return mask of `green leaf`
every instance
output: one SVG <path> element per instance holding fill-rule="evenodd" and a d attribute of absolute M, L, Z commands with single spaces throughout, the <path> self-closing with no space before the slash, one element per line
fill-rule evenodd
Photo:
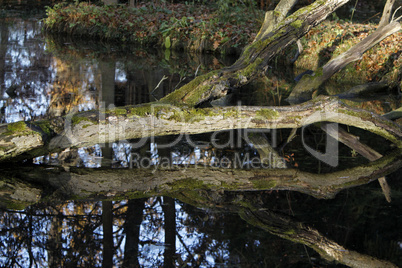
<path fill-rule="evenodd" d="M 168 50 L 171 46 L 171 43 L 170 38 L 168 35 L 165 39 L 165 46 Z"/>

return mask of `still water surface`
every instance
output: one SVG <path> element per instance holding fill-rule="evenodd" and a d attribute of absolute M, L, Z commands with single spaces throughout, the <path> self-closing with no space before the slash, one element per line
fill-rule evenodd
<path fill-rule="evenodd" d="M 342 265 L 328 262 L 310 247 L 287 240 L 257 227 L 253 223 L 242 218 L 240 202 L 253 202 L 259 209 L 290 217 L 290 221 L 302 223 L 348 249 L 402 266 L 402 188 L 400 170 L 386 177 L 392 189 L 393 202 L 387 203 L 376 181 L 364 186 L 343 191 L 332 200 L 319 200 L 297 192 L 277 191 L 240 192 L 200 191 L 195 196 L 204 196 L 205 204 L 191 197 L 191 193 L 171 193 L 171 197 L 161 196 L 131 200 L 107 201 L 91 200 L 71 201 L 60 198 L 60 202 L 34 204 L 22 209 L 3 209 L 0 215 L 0 266 L 5 267 L 162 267 L 187 266 L 198 267 L 342 267 Z M 0 123 L 6 123 L 65 115 L 72 112 L 142 103 L 157 100 L 193 78 L 195 73 L 202 73 L 232 63 L 233 59 L 223 59 L 208 55 L 196 55 L 119 46 L 115 45 L 47 37 L 41 33 L 41 22 L 36 18 L 5 17 L 0 20 L 1 41 L 0 48 Z M 129 165 L 131 148 L 128 142 L 69 150 L 69 160 L 57 154 L 34 159 L 34 163 L 73 166 L 125 168 Z M 158 142 L 148 142 L 143 153 L 156 161 L 161 154 L 169 153 L 179 161 L 191 161 L 186 158 L 191 153 L 200 155 L 204 141 L 199 137 L 199 147 L 188 149 L 183 142 L 169 152 L 158 151 Z M 296 148 L 288 152 L 289 164 L 321 172 L 326 169 L 316 161 L 309 159 Z M 343 164 L 365 162 L 348 156 L 342 158 Z M 255 149 L 247 145 L 239 149 L 256 154 Z M 321 137 L 312 135 L 314 140 Z M 274 134 L 280 136 L 288 132 Z"/>

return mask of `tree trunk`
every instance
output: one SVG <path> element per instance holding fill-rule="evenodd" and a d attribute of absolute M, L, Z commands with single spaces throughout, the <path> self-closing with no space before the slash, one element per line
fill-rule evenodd
<path fill-rule="evenodd" d="M 378 27 L 382 27 L 390 23 L 390 20 L 394 3 L 395 3 L 395 0 L 387 0 L 386 4 L 385 4 L 381 19 L 379 23 Z"/>
<path fill-rule="evenodd" d="M 176 245 L 176 217 L 175 202 L 173 198 L 168 197 L 164 196 L 163 199 L 163 205 L 162 205 L 164 216 L 165 241 L 164 258 L 164 263 L 163 267 L 167 268 L 176 267 L 175 263 Z"/>
<path fill-rule="evenodd" d="M 113 255 L 114 251 L 113 230 L 113 211 L 112 213 L 113 206 L 112 201 L 102 201 L 102 213 L 103 235 L 103 252 L 102 267 L 113 267 Z"/>
<path fill-rule="evenodd" d="M 124 231 L 126 235 L 125 239 L 124 256 L 122 268 L 135 268 L 139 267 L 139 259 L 138 261 L 139 253 L 140 231 L 140 226 L 142 222 L 143 212 L 145 205 L 143 200 L 139 199 L 129 200 L 127 206 L 126 218 L 124 225 Z"/>
<path fill-rule="evenodd" d="M 359 268 L 364 267 L 369 268 L 388 267 L 396 268 L 397 266 L 387 261 L 380 260 L 367 255 L 361 254 L 357 252 L 345 249 L 345 248 L 321 234 L 315 229 L 300 222 L 298 222 L 285 215 L 280 215 L 267 209 L 261 210 L 253 210 L 246 208 L 240 211 L 240 214 L 243 219 L 253 225 L 262 228 L 270 233 L 291 241 L 305 245 L 311 248 L 320 254 L 324 258 L 330 261 L 336 261 L 347 266 Z"/>
<path fill-rule="evenodd" d="M 281 0 L 277 5 L 274 10 L 265 12 L 265 18 L 263 24 L 258 33 L 254 41 L 255 42 L 260 40 L 260 39 L 268 34 L 273 31 L 275 26 L 279 23 L 283 21 L 292 7 L 294 6 L 297 1 L 298 0 Z"/>
<path fill-rule="evenodd" d="M 359 141 L 359 137 L 357 137 L 347 132 L 341 128 L 334 129 L 331 124 L 327 124 L 323 123 L 321 127 L 323 130 L 333 137 L 357 152 L 370 161 L 374 161 L 380 159 L 382 155 L 368 146 L 364 144 Z M 378 180 L 383 191 L 385 197 L 388 202 L 391 202 L 391 191 L 385 177 L 380 177 Z"/>

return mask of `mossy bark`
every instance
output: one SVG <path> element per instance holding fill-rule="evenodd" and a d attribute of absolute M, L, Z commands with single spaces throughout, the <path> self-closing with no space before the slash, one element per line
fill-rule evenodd
<path fill-rule="evenodd" d="M 348 107 L 335 97 L 324 97 L 296 106 L 272 107 L 240 107 L 209 108 L 197 109 L 184 106 L 178 107 L 167 104 L 159 103 L 122 107 L 104 112 L 90 111 L 55 119 L 23 130 L 11 133 L 7 133 L 7 125 L 0 127 L 0 161 L 10 160 L 19 155 L 26 158 L 43 155 L 52 151 L 57 151 L 71 147 L 80 147 L 113 142 L 120 140 L 179 134 L 197 134 L 224 130 L 239 129 L 266 129 L 297 128 L 314 123 L 323 121 L 339 123 L 364 129 L 383 137 L 394 143 L 398 148 L 402 148 L 402 131 L 401 126 L 387 119 L 367 111 Z M 44 130 L 40 129 L 41 125 L 45 127 L 47 132 L 53 135 L 43 134 Z"/>
<path fill-rule="evenodd" d="M 257 195 L 245 195 L 243 191 L 256 190 L 279 190 L 288 189 L 301 191 L 322 198 L 332 197 L 336 192 L 350 187 L 366 183 L 378 175 L 384 175 L 401 167 L 402 162 L 400 150 L 392 155 L 365 166 L 330 174 L 312 174 L 295 170 L 242 170 L 203 168 L 201 173 L 198 168 L 159 170 L 131 170 L 73 169 L 69 172 L 57 167 L 53 169 L 21 167 L 16 170 L 6 169 L 0 175 L 0 206 L 9 208 L 22 209 L 29 204 L 45 200 L 49 201 L 62 199 L 109 200 L 116 200 L 138 198 L 159 195 L 171 196 L 199 207 L 222 208 L 233 213 L 238 213 L 245 221 L 270 233 L 285 239 L 308 246 L 320 254 L 323 258 L 345 264 L 351 267 L 396 267 L 392 263 L 380 260 L 345 248 L 323 235 L 317 230 L 311 226 L 306 225 L 289 216 L 280 214 L 264 207 L 259 207 Z M 9 173 L 16 177 L 12 180 L 8 179 Z M 226 195 L 224 191 L 236 191 Z M 38 188 L 33 185 L 42 185 L 42 189 Z M 24 182 L 22 186 L 20 177 Z M 46 184 L 47 190 L 43 189 Z"/>

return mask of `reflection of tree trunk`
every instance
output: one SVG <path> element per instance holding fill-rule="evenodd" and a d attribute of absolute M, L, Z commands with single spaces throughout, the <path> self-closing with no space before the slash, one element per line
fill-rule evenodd
<path fill-rule="evenodd" d="M 257 210 L 243 209 L 240 213 L 241 217 L 246 221 L 255 226 L 257 226 L 273 234 L 288 240 L 305 245 L 313 249 L 317 252 L 324 258 L 331 261 L 336 261 L 351 267 L 365 267 L 369 268 L 388 267 L 398 267 L 389 262 L 373 258 L 373 257 L 345 249 L 340 245 L 324 236 L 315 229 L 300 222 L 297 222 L 287 216 L 277 214 L 268 210 L 269 209 Z"/>
<path fill-rule="evenodd" d="M 175 207 L 175 203 L 174 199 L 165 196 L 163 199 L 163 208 L 165 223 L 164 227 L 165 231 L 165 239 L 164 262 L 164 267 L 175 267 L 175 256 L 176 250 L 175 246 L 176 240 L 176 222 Z"/>
<path fill-rule="evenodd" d="M 6 66 L 5 61 L 6 61 L 5 57 L 7 52 L 8 36 L 8 25 L 2 22 L 0 25 L 1 32 L 0 33 L 1 42 L 0 43 L 0 90 L 1 88 L 0 94 L 1 92 L 2 96 L 5 91 L 5 88 L 3 88 L 4 84 L 5 74 L 5 68 Z"/>
<path fill-rule="evenodd" d="M 27 215 L 28 221 L 28 230 L 27 249 L 29 257 L 29 267 L 33 267 L 33 263 L 35 262 L 35 257 L 33 251 L 32 243 L 34 240 L 35 239 L 33 233 L 34 231 L 33 226 L 33 222 L 32 215 L 28 214 L 30 215 Z"/>
<path fill-rule="evenodd" d="M 374 161 L 379 159 L 383 156 L 368 146 L 364 144 L 359 141 L 359 137 L 357 137 L 347 132 L 341 128 L 333 129 L 333 125 L 324 123 L 321 128 L 331 136 L 343 143 L 357 152 L 370 161 Z M 378 179 L 381 187 L 383 191 L 385 197 L 388 202 L 391 202 L 391 190 L 387 182 L 385 176 Z"/>
<path fill-rule="evenodd" d="M 49 231 L 48 246 L 47 244 L 48 250 L 48 263 L 49 267 L 54 268 L 63 266 L 62 265 L 61 261 L 62 253 L 61 251 L 62 235 L 61 231 L 62 227 L 62 220 L 61 218 L 57 216 L 57 211 L 54 209 L 52 209 L 55 215 L 56 216 L 52 217 L 50 230 Z"/>
<path fill-rule="evenodd" d="M 140 227 L 142 220 L 143 215 L 144 203 L 142 200 L 136 200 L 129 200 L 126 215 L 124 226 L 124 231 L 126 235 L 126 241 L 124 250 L 124 254 L 123 267 L 126 268 L 132 268 L 139 267 L 138 255 L 138 251 L 140 231 Z"/>
<path fill-rule="evenodd" d="M 102 201 L 102 212 L 103 234 L 103 254 L 102 267 L 113 267 L 113 254 L 114 250 L 113 233 L 113 215 L 112 210 L 113 206 L 112 201 Z"/>
<path fill-rule="evenodd" d="M 104 167 L 111 167 L 111 165 L 113 162 L 113 148 L 111 143 L 105 143 L 102 147 L 102 159 L 101 166 Z"/>
<path fill-rule="evenodd" d="M 110 105 L 114 105 L 115 101 L 115 63 L 113 62 L 109 62 L 100 61 L 99 66 L 101 74 L 102 84 L 102 91 L 100 98 L 102 99 L 99 101 L 103 102 L 103 107 L 107 109 Z"/>

